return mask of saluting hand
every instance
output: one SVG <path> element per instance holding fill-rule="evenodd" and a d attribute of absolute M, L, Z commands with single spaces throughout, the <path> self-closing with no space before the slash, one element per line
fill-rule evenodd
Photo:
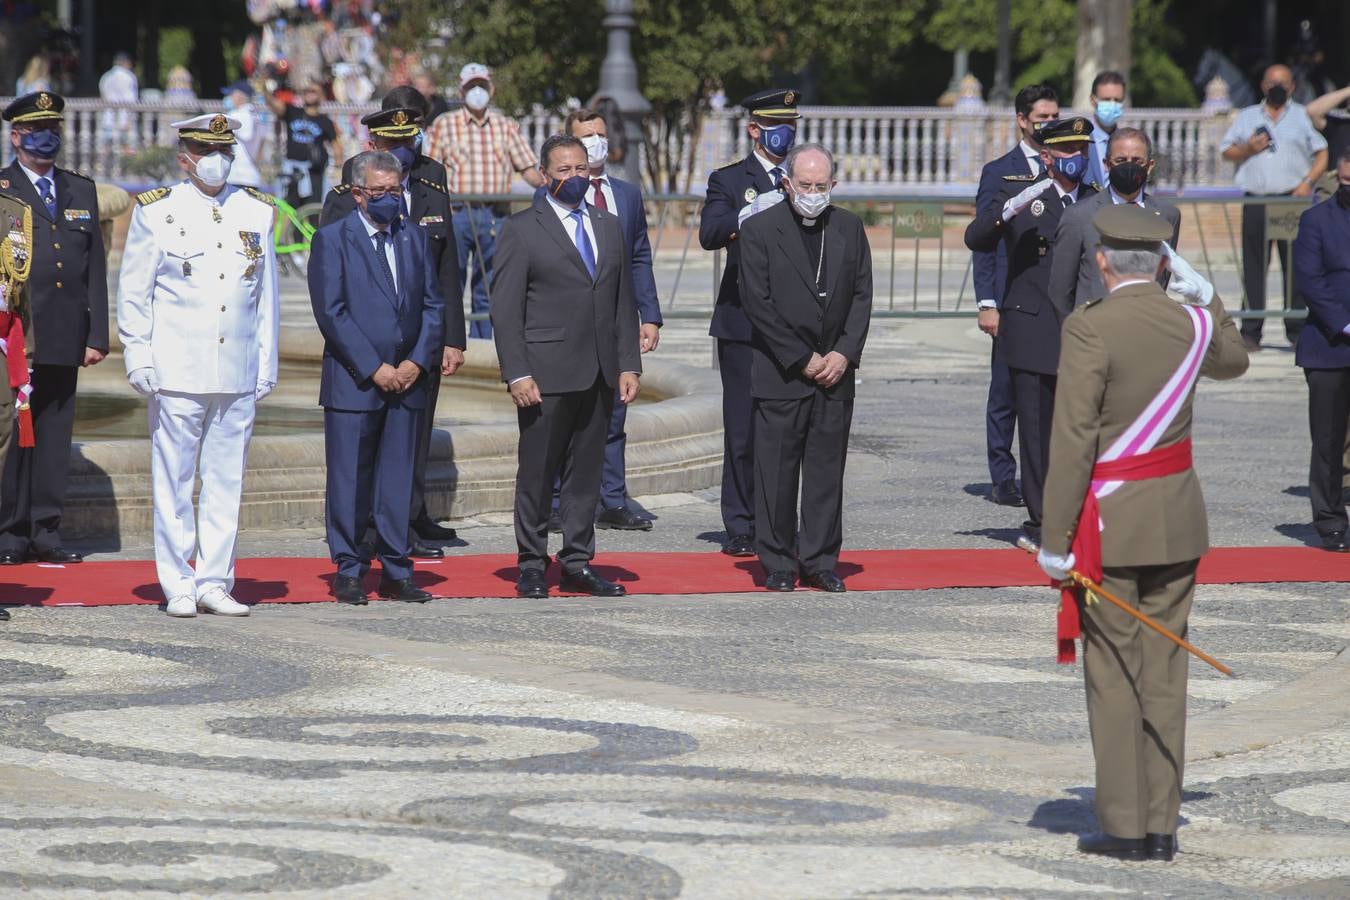
<path fill-rule="evenodd" d="M 1045 178 L 1034 183 L 1006 201 L 1002 209 L 1001 217 L 1005 222 L 1009 221 L 1029 206 L 1039 197 L 1055 186 L 1052 178 Z"/>
<path fill-rule="evenodd" d="M 618 387 L 619 393 L 619 399 L 626 405 L 632 403 L 638 396 L 640 389 L 640 381 L 639 377 L 636 373 L 626 372 L 620 374 Z"/>
<path fill-rule="evenodd" d="M 542 396 L 536 383 L 530 376 L 511 384 L 508 388 L 513 401 L 518 408 L 525 408 L 540 405 L 542 401 Z"/>

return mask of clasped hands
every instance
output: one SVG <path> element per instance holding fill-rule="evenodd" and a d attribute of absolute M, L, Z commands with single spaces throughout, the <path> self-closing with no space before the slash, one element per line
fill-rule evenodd
<path fill-rule="evenodd" d="M 823 356 L 814 352 L 802 370 L 803 374 L 820 385 L 827 388 L 832 387 L 839 382 L 848 369 L 849 363 L 846 357 L 836 351 L 831 351 Z"/>
<path fill-rule="evenodd" d="M 382 363 L 372 376 L 372 380 L 381 390 L 391 393 L 403 393 L 410 389 L 422 373 L 422 369 L 415 363 L 409 360 L 403 360 L 397 368 L 386 363 Z"/>

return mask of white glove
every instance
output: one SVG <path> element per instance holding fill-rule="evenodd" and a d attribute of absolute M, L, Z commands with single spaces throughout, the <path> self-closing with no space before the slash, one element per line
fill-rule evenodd
<path fill-rule="evenodd" d="M 276 383 L 259 379 L 255 388 L 255 401 L 260 401 L 267 397 L 272 391 L 276 387 Z"/>
<path fill-rule="evenodd" d="M 1002 211 L 1002 218 L 1005 222 L 1010 220 L 1020 213 L 1036 199 L 1051 189 L 1054 185 L 1054 180 L 1048 177 L 1036 182 L 1005 202 Z"/>
<path fill-rule="evenodd" d="M 759 195 L 747 205 L 741 208 L 738 214 L 738 230 L 749 217 L 772 207 L 782 202 L 785 198 L 784 193 L 779 190 L 774 190 Z"/>
<path fill-rule="evenodd" d="M 1045 573 L 1054 581 L 1062 581 L 1068 578 L 1069 573 L 1073 568 L 1076 561 L 1074 555 L 1070 552 L 1066 557 L 1050 553 L 1043 548 L 1038 551 L 1036 560 Z"/>
<path fill-rule="evenodd" d="M 1182 257 L 1174 251 L 1166 241 L 1162 245 L 1167 262 L 1167 266 L 1172 275 L 1167 288 L 1179 294 L 1190 303 L 1206 307 L 1214 296 L 1214 288 L 1211 282 L 1202 276 Z"/>
<path fill-rule="evenodd" d="M 128 380 L 132 388 L 139 394 L 147 396 L 157 393 L 160 388 L 156 372 L 152 367 L 142 367 L 132 371 L 128 376 Z"/>

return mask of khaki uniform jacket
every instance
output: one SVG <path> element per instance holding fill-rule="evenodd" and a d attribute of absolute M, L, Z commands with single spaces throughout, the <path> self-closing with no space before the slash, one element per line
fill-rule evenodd
<path fill-rule="evenodd" d="M 1064 323 L 1043 515 L 1043 548 L 1060 556 L 1068 553 L 1096 460 L 1138 417 L 1178 369 L 1194 337 L 1193 323 L 1179 302 L 1170 298 L 1156 283 L 1125 285 L 1103 300 L 1078 309 Z M 1125 484 L 1101 500 L 1103 566 L 1118 567 L 1170 564 L 1199 558 L 1209 549 L 1205 508 L 1197 474 L 1192 469 L 1178 474 Z M 1216 324 L 1200 373 L 1220 381 L 1235 378 L 1246 372 L 1249 360 L 1235 325 L 1216 295 L 1207 308 Z M 1182 409 L 1155 446 L 1165 448 L 1191 436 L 1193 389 Z"/>

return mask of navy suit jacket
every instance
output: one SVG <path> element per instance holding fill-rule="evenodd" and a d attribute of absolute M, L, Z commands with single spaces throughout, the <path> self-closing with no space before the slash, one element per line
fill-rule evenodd
<path fill-rule="evenodd" d="M 709 177 L 705 203 L 701 214 L 699 237 L 701 246 L 706 250 L 727 249 L 725 268 L 717 296 L 709 333 L 718 339 L 748 343 L 753 338 L 751 325 L 741 306 L 738 283 L 740 255 L 738 240 L 740 209 L 760 195 L 777 189 L 753 151 L 746 158 L 715 170 Z"/>
<path fill-rule="evenodd" d="M 1293 244 L 1293 264 L 1296 282 L 1306 301 L 1309 322 L 1300 332 L 1296 352 L 1296 365 L 1305 368 L 1350 368 L 1350 338 L 1343 331 L 1350 322 L 1350 210 L 1342 208 L 1334 196 L 1305 211 L 1301 216 L 1298 235 Z"/>
<path fill-rule="evenodd" d="M 1005 188 L 1004 176 L 1039 174 L 1039 166 L 1035 172 L 1030 166 L 1019 142 L 1009 152 L 985 165 L 982 170 L 976 200 L 977 217 Z M 1007 257 L 1004 245 L 1000 244 L 994 251 L 973 251 L 973 277 L 977 300 L 995 299 L 1001 308 L 1007 277 Z"/>
<path fill-rule="evenodd" d="M 359 212 L 355 211 L 317 230 L 312 238 L 308 278 L 312 309 L 325 342 L 319 403 L 325 408 L 349 411 L 374 411 L 389 403 L 399 403 L 416 409 L 425 408 L 427 377 L 440 377 L 444 306 L 436 268 L 428 259 L 427 236 L 421 227 L 396 226 L 393 239 L 397 264 L 397 297 L 381 269 L 376 251 Z M 396 367 L 404 360 L 411 360 L 427 372 L 404 394 L 385 393 L 376 386 L 371 378 L 383 363 Z"/>
<path fill-rule="evenodd" d="M 652 256 L 648 233 L 647 219 L 640 189 L 631 183 L 609 176 L 609 180 L 617 208 L 611 211 L 618 217 L 625 246 L 631 259 L 633 289 L 640 320 L 644 324 L 663 325 L 652 265 Z M 535 200 L 542 199 L 544 191 L 543 187 L 536 189 Z"/>

